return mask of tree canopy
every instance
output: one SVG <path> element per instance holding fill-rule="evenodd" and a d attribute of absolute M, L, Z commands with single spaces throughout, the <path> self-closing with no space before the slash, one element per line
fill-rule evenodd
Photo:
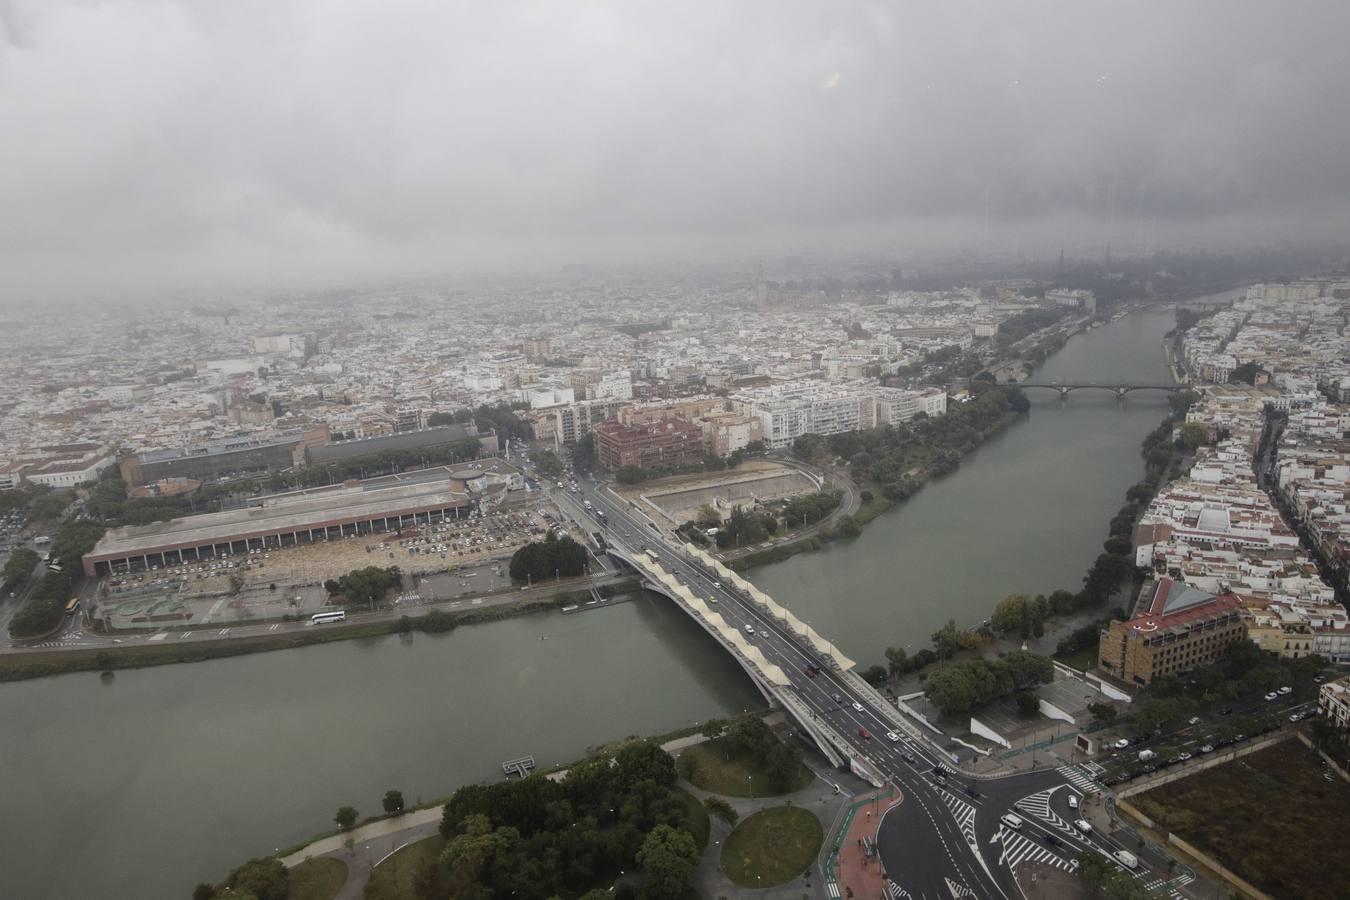
<path fill-rule="evenodd" d="M 1000 660 L 973 659 L 948 663 L 928 677 L 926 690 L 928 699 L 945 714 L 968 712 L 1010 693 L 1053 680 L 1053 663 L 1049 658 L 1022 651 L 1013 651 Z"/>
<path fill-rule="evenodd" d="M 438 866 L 451 898 L 514 896 L 528 900 L 543 900 L 555 896 L 576 896 L 611 883 L 619 871 L 642 867 L 653 896 L 678 897 L 699 855 L 688 799 L 675 788 L 674 760 L 654 743 L 641 742 L 624 746 L 611 757 L 592 758 L 572 767 L 560 783 L 539 775 L 487 785 L 467 785 L 456 792 L 442 810 L 441 833 L 448 841 Z"/>
<path fill-rule="evenodd" d="M 332 596 L 342 596 L 349 604 L 366 605 L 372 608 L 386 596 L 387 592 L 401 583 L 401 571 L 397 566 L 383 567 L 370 566 L 352 571 L 335 580 L 331 579 L 324 582 L 325 590 Z"/>
<path fill-rule="evenodd" d="M 551 532 L 543 541 L 526 543 L 514 553 L 509 564 L 509 575 L 517 582 L 549 580 L 558 577 L 571 577 L 583 575 L 587 571 L 588 557 L 585 547 L 575 541 L 570 536 L 559 539 Z"/>

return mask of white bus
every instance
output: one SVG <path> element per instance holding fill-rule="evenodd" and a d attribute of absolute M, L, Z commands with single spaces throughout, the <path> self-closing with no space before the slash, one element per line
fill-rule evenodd
<path fill-rule="evenodd" d="M 314 614 L 311 618 L 311 624 L 323 624 L 341 622 L 345 621 L 346 615 L 345 611 L 338 611 L 322 612 Z"/>

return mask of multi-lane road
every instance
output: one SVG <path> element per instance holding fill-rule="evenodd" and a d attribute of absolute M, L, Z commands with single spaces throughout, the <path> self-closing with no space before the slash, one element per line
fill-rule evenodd
<path fill-rule="evenodd" d="M 632 556 L 651 550 L 660 566 L 705 600 L 790 678 L 789 687 L 818 720 L 829 724 L 849 745 L 835 749 L 864 760 L 899 789 L 902 801 L 883 816 L 878 833 L 879 852 L 895 898 L 1017 898 L 1023 895 L 1014 877 L 1015 868 L 1028 860 L 1073 870 L 1075 855 L 1088 850 L 1110 856 L 1123 848 L 1098 833 L 1083 833 L 1074 823 L 1080 816 L 1068 805 L 1096 787 L 1078 767 L 998 778 L 976 778 L 954 771 L 943 755 L 913 731 L 897 726 L 895 711 L 880 708 L 887 701 L 827 664 L 804 640 L 756 603 L 687 555 L 681 543 L 638 509 L 600 484 L 579 480 L 575 492 L 555 491 L 555 498 L 587 531 L 601 531 L 613 547 Z M 1150 873 L 1143 862 L 1135 875 L 1159 884 L 1166 873 Z M 1005 814 L 1014 813 L 1022 822 L 1016 830 L 1003 823 Z"/>

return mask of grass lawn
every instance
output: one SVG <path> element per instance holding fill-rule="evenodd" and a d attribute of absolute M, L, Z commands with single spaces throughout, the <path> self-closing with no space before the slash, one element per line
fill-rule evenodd
<path fill-rule="evenodd" d="M 689 811 L 690 830 L 701 853 L 705 849 L 710 838 L 710 819 L 709 814 L 699 799 L 685 791 L 676 789 L 676 794 L 685 804 Z"/>
<path fill-rule="evenodd" d="M 742 820 L 726 841 L 721 854 L 721 868 L 731 880 L 741 886 L 755 888 L 783 884 L 801 875 L 810 868 L 822 844 L 823 830 L 820 822 L 812 812 L 798 807 L 782 806 L 763 810 Z"/>
<path fill-rule="evenodd" d="M 1336 777 L 1326 780 L 1320 758 L 1296 740 L 1291 740 L 1137 796 L 1131 801 L 1148 816 L 1196 846 L 1251 883 L 1274 896 L 1322 900 L 1345 898 L 1345 886 L 1350 883 L 1350 857 L 1345 856 L 1339 825 L 1350 820 L 1350 786 Z"/>
<path fill-rule="evenodd" d="M 332 900 L 347 881 L 347 865 L 340 860 L 325 857 L 307 860 L 290 869 L 290 883 L 289 900 Z"/>
<path fill-rule="evenodd" d="M 791 793 L 803 789 L 813 781 L 815 775 L 802 764 L 798 764 L 797 771 L 791 782 L 781 789 L 772 786 L 766 773 L 749 757 L 733 753 L 728 757 L 724 743 L 719 739 L 689 747 L 681 752 L 677 765 L 680 774 L 696 786 L 713 793 L 736 797 L 768 797 Z"/>
<path fill-rule="evenodd" d="M 437 834 L 403 848 L 374 869 L 365 893 L 366 900 L 408 900 L 420 896 L 416 888 L 419 877 L 434 866 L 446 842 L 441 836 Z"/>
<path fill-rule="evenodd" d="M 1094 645 L 1093 647 L 1085 648 L 1068 655 L 1056 655 L 1054 658 L 1065 665 L 1081 671 L 1091 670 L 1098 662 L 1098 647 Z"/>

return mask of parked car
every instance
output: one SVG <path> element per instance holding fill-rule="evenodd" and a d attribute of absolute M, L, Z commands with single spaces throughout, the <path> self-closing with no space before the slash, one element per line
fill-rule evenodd
<path fill-rule="evenodd" d="M 1291 686 L 1286 685 L 1282 686 L 1278 689 L 1278 694 L 1282 695 L 1286 695 L 1290 694 L 1293 690 Z"/>
<path fill-rule="evenodd" d="M 1192 716 L 1188 721 L 1188 725 L 1194 726 L 1200 724 L 1201 720 L 1199 716 Z"/>
<path fill-rule="evenodd" d="M 1278 698 L 1279 695 L 1278 692 L 1273 691 L 1268 693 L 1263 698 L 1267 701 L 1272 701 Z"/>
<path fill-rule="evenodd" d="M 1126 738 L 1121 738 L 1112 745 L 1115 749 L 1127 749 L 1130 745 L 1130 741 Z"/>

